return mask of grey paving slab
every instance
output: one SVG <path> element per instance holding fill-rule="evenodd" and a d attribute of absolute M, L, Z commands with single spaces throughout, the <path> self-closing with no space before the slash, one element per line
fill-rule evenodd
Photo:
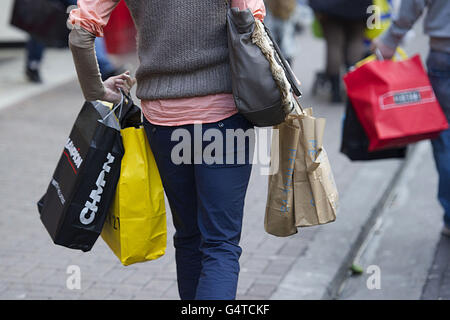
<path fill-rule="evenodd" d="M 450 300 L 450 237 L 446 236 L 441 236 L 435 252 L 433 262 L 430 268 L 422 294 L 421 299 L 428 300 Z"/>
<path fill-rule="evenodd" d="M 0 110 L 20 101 L 27 97 L 31 97 L 35 95 L 52 89 L 64 82 L 73 81 L 76 77 L 76 72 L 73 63 L 67 63 L 71 58 L 71 54 L 69 50 L 56 50 L 54 49 L 46 50 L 42 64 L 42 77 L 45 82 L 39 85 L 27 82 L 24 71 L 25 69 L 25 50 L 13 49 L 1 49 L 0 56 L 4 60 L 1 66 L 0 81 Z"/>
<path fill-rule="evenodd" d="M 419 144 L 414 156 L 407 165 L 404 173 L 400 178 L 399 184 L 393 191 L 389 205 L 380 216 L 371 234 L 362 248 L 360 254 L 355 262 L 364 269 L 364 274 L 351 277 L 344 283 L 339 298 L 344 299 L 406 299 L 415 300 L 420 299 L 434 257 L 436 245 L 439 241 L 442 224 L 442 210 L 436 198 L 437 192 L 437 176 L 434 164 L 430 145 L 428 141 Z M 379 269 L 380 288 L 366 284 L 374 278 L 373 266 Z"/>

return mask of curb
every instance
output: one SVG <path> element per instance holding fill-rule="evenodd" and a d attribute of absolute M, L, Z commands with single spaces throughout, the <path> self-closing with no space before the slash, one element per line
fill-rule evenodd
<path fill-rule="evenodd" d="M 376 161 L 364 165 L 352 178 L 352 183 L 346 187 L 346 191 L 342 195 L 337 221 L 332 224 L 324 226 L 317 226 L 312 239 L 308 242 L 307 249 L 298 257 L 280 282 L 275 292 L 271 295 L 270 299 L 277 300 L 308 300 L 337 299 L 340 287 L 347 277 L 350 267 L 372 229 L 378 218 L 388 205 L 399 180 L 404 173 L 415 153 L 413 145 L 408 151 L 406 158 L 402 160 L 395 159 Z"/>
<path fill-rule="evenodd" d="M 48 49 L 43 63 L 41 72 L 44 82 L 39 84 L 31 83 L 27 81 L 24 72 L 24 61 L 18 57 L 23 54 L 17 50 L 14 50 L 6 56 L 12 59 L 0 65 L 0 73 L 4 76 L 0 79 L 2 87 L 7 94 L 0 96 L 0 111 L 19 104 L 23 101 L 57 88 L 72 81 L 77 81 L 76 71 L 73 64 L 72 54 L 68 51 L 57 49 Z"/>
<path fill-rule="evenodd" d="M 345 281 L 351 274 L 349 270 L 364 246 L 372 231 L 376 226 L 378 218 L 384 213 L 395 196 L 395 191 L 408 171 L 409 165 L 418 154 L 418 145 L 414 143 L 408 150 L 406 157 L 402 162 L 395 174 L 391 178 L 389 183 L 383 194 L 375 206 L 371 209 L 371 213 L 362 227 L 356 239 L 348 251 L 344 261 L 339 268 L 327 288 L 322 298 L 326 300 L 334 299 L 338 299 L 341 287 Z"/>
<path fill-rule="evenodd" d="M 65 85 L 71 82 L 77 81 L 76 76 L 68 76 L 67 78 L 59 80 L 59 81 L 52 83 L 41 84 L 40 87 L 31 87 L 21 92 L 16 92 L 8 96 L 3 97 L 5 98 L 0 98 L 0 111 L 8 109 L 23 101 L 28 100 L 52 90 Z"/>

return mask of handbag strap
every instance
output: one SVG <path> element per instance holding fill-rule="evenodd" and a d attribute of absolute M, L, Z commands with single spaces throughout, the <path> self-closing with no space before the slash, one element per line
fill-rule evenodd
<path fill-rule="evenodd" d="M 296 78 L 288 62 L 287 62 L 278 45 L 274 39 L 270 31 L 264 23 L 262 20 L 264 27 L 267 34 L 274 46 L 274 48 L 277 53 L 281 65 L 285 71 L 288 80 L 294 93 L 298 98 L 302 95 Z M 231 5 L 231 0 L 224 0 L 226 4 L 230 7 Z"/>
<path fill-rule="evenodd" d="M 293 100 L 294 110 L 299 114 L 304 114 L 304 111 L 298 99 L 302 94 L 299 87 L 299 84 L 289 64 L 282 53 L 278 45 L 274 39 L 268 27 L 261 21 L 268 36 L 273 45 L 277 57 L 279 61 L 281 66 L 285 72 L 286 77 L 290 85 L 293 92 L 294 99 Z M 231 7 L 231 0 L 224 0 L 227 5 L 229 10 Z"/>
<path fill-rule="evenodd" d="M 266 32 L 273 44 L 274 48 L 277 53 L 279 60 L 280 58 L 280 63 L 285 71 L 288 80 L 294 93 L 299 98 L 302 94 L 300 90 L 299 85 L 295 76 L 289 64 L 282 53 L 278 45 L 274 39 L 269 29 L 263 22 L 263 24 Z"/>

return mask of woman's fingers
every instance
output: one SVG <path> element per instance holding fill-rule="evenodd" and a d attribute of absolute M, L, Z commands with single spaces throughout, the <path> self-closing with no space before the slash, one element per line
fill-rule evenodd
<path fill-rule="evenodd" d="M 103 100 L 108 101 L 114 103 L 119 103 L 121 100 L 121 95 L 120 93 L 113 90 L 107 88 L 104 95 Z"/>
<path fill-rule="evenodd" d="M 122 89 L 125 93 L 129 94 L 130 91 L 132 87 L 136 82 L 136 79 L 131 77 L 129 71 L 127 71 L 119 75 L 108 78 L 104 83 L 106 87 L 110 88 L 112 90 L 117 90 L 118 93 Z"/>
<path fill-rule="evenodd" d="M 125 74 L 122 79 L 124 79 L 130 87 L 132 87 L 134 83 L 133 78 L 132 80 L 131 76 Z"/>
<path fill-rule="evenodd" d="M 116 86 L 119 86 L 124 89 L 128 92 L 136 82 L 136 80 L 130 76 L 129 71 L 126 72 L 121 74 L 115 77 L 114 81 Z"/>
<path fill-rule="evenodd" d="M 119 79 L 115 81 L 115 87 L 118 89 L 122 89 L 126 93 L 128 94 L 131 88 L 127 83 L 125 80 Z"/>
<path fill-rule="evenodd" d="M 125 84 L 125 80 L 121 79 L 115 79 L 114 81 L 115 85 L 121 85 Z"/>
<path fill-rule="evenodd" d="M 116 79 L 114 83 L 117 85 L 124 85 L 129 86 L 129 85 L 128 81 L 127 81 L 123 79 Z"/>

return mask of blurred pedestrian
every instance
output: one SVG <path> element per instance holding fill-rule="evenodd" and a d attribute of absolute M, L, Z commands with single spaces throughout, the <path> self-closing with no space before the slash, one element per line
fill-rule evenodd
<path fill-rule="evenodd" d="M 385 59 L 389 59 L 393 57 L 397 47 L 403 38 L 426 9 L 427 13 L 424 22 L 424 31 L 430 38 L 430 49 L 427 61 L 428 74 L 433 88 L 437 98 L 449 122 L 450 122 L 450 1 L 446 0 L 410 0 L 406 1 L 402 1 L 400 9 L 389 29 L 379 37 L 374 40 L 372 50 L 378 49 L 381 54 Z M 444 210 L 444 225 L 442 233 L 450 237 L 450 129 L 441 133 L 439 137 L 431 141 L 436 165 L 439 176 L 438 198 Z"/>
<path fill-rule="evenodd" d="M 265 0 L 267 7 L 267 13 L 264 22 L 271 32 L 272 35 L 289 64 L 292 64 L 294 56 L 296 52 L 295 40 L 294 39 L 296 32 L 296 20 L 294 20 L 294 14 L 297 7 L 297 0 Z"/>
<path fill-rule="evenodd" d="M 371 44 L 373 40 L 387 30 L 390 25 L 392 16 L 394 13 L 394 2 L 399 0 L 373 0 L 373 4 L 377 10 L 370 10 L 372 18 L 367 25 L 365 32 L 365 37 L 364 42 L 367 49 L 367 55 L 371 55 L 370 48 Z"/>
<path fill-rule="evenodd" d="M 40 68 L 46 46 L 38 40 L 31 36 L 30 37 L 26 44 L 26 55 L 25 72 L 27 79 L 31 82 L 38 83 L 43 82 L 40 73 Z M 95 48 L 101 74 L 104 80 L 121 72 L 121 69 L 116 68 L 107 55 L 105 44 L 103 38 L 99 38 L 95 43 Z M 77 0 L 50 0 L 53 1 L 59 1 L 66 7 L 77 4 Z M 66 29 L 66 25 L 60 27 Z"/>
<path fill-rule="evenodd" d="M 331 87 L 331 102 L 342 102 L 341 89 L 341 72 L 343 67 L 348 68 L 363 58 L 365 52 L 364 43 L 364 39 L 368 15 L 367 10 L 368 6 L 372 4 L 372 0 L 310 0 L 309 5 L 313 10 L 321 26 L 326 43 L 326 67 L 324 75 L 326 81 L 330 83 Z"/>
<path fill-rule="evenodd" d="M 125 0 L 136 25 L 140 63 L 136 73 L 137 87 L 136 96 L 140 99 L 144 117 L 144 127 L 159 170 L 165 192 L 169 202 L 175 228 L 174 240 L 178 287 L 181 299 L 234 299 L 236 295 L 239 270 L 239 260 L 242 250 L 239 244 L 241 236 L 244 202 L 251 171 L 251 148 L 249 140 L 238 147 L 236 143 L 227 141 L 230 130 L 246 131 L 253 128 L 252 124 L 238 112 L 233 99 L 226 24 L 227 5 L 225 1 L 209 1 Z M 103 0 L 101 8 L 93 0 L 78 0 L 79 9 L 72 10 L 69 21 L 81 27 L 71 30 L 69 41 L 82 90 L 87 100 L 104 100 L 118 103 L 122 99 L 118 88 L 129 90 L 134 81 L 127 73 L 101 81 L 92 44 L 97 36 L 103 36 L 103 31 L 117 0 Z M 191 142 L 183 157 L 189 161 L 178 164 L 173 161 L 171 150 L 181 142 L 172 140 L 173 134 L 186 133 L 188 142 L 195 138 L 194 129 L 201 137 L 208 128 L 219 131 L 225 139 L 213 139 L 220 152 L 228 160 L 244 153 L 246 160 L 241 164 L 224 162 L 211 164 L 193 159 L 194 154 L 203 153 L 201 145 L 199 151 Z M 263 20 L 265 13 L 263 0 L 232 0 L 232 6 L 243 10 L 249 8 L 257 19 Z"/>

